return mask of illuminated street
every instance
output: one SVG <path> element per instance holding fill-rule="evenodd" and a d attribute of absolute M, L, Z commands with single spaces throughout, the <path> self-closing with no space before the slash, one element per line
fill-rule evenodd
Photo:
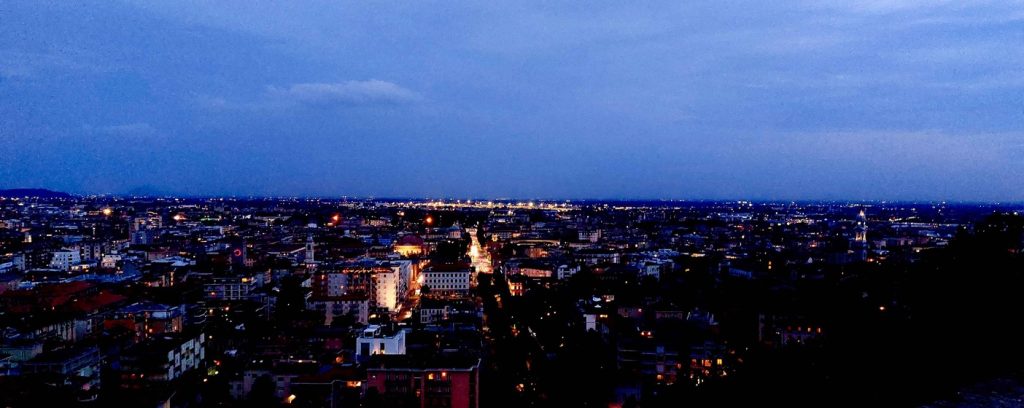
<path fill-rule="evenodd" d="M 467 228 L 466 231 L 471 239 L 469 254 L 472 264 L 475 268 L 476 273 L 492 273 L 492 267 L 490 257 L 484 248 L 481 247 L 476 228 Z"/>

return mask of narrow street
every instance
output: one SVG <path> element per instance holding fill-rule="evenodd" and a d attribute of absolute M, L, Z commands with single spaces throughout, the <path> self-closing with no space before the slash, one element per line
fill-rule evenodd
<path fill-rule="evenodd" d="M 492 273 L 492 267 L 490 257 L 486 250 L 481 246 L 477 234 L 478 230 L 475 228 L 467 228 L 466 232 L 470 235 L 471 241 L 469 249 L 469 254 L 472 264 L 475 268 L 476 273 Z"/>

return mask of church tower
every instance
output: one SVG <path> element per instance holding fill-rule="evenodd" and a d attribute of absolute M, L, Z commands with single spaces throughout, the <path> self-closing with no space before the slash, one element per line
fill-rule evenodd
<path fill-rule="evenodd" d="M 859 213 L 856 218 L 854 229 L 854 238 L 852 243 L 852 247 L 856 260 L 863 261 L 867 261 L 867 251 L 868 247 L 867 242 L 867 224 L 865 212 L 862 209 Z"/>
<path fill-rule="evenodd" d="M 316 269 L 317 264 L 315 258 L 315 245 L 312 229 L 307 233 L 307 238 L 305 246 L 305 255 L 304 262 L 308 270 L 309 269 Z M 311 224 L 311 228 L 315 226 Z"/>
<path fill-rule="evenodd" d="M 856 219 L 855 232 L 855 236 L 854 238 L 856 242 L 866 243 L 867 235 L 867 227 L 865 211 L 861 210 L 858 215 Z"/>

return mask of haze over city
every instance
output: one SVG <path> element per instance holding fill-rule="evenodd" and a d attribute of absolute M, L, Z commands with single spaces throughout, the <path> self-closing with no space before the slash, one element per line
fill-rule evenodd
<path fill-rule="evenodd" d="M 0 188 L 37 187 L 84 194 L 295 195 L 380 197 L 798 199 L 1024 201 L 1024 114 L 1021 97 L 1024 92 L 1024 14 L 1021 1 L 871 1 L 821 2 L 587 2 L 413 2 L 11 2 L 0 4 L 0 118 Z"/>

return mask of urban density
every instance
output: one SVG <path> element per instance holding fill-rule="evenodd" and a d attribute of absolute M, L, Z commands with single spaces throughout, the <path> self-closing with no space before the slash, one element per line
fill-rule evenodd
<path fill-rule="evenodd" d="M 954 391 L 1009 368 L 1021 357 L 1010 313 L 1019 311 L 1024 241 L 1024 207 L 935 203 L 749 202 L 623 202 L 124 197 L 68 195 L 41 190 L 19 190 L 0 199 L 0 398 L 6 406 L 140 406 L 455 407 L 534 406 L 651 407 L 770 401 L 798 405 L 884 401 L 910 404 L 944 400 Z"/>
<path fill-rule="evenodd" d="M 1024 0 L 650 1 L 308 0 L 0 0 L 0 408 L 99 407 L 186 408 L 593 408 L 794 407 L 1024 408 Z"/>

